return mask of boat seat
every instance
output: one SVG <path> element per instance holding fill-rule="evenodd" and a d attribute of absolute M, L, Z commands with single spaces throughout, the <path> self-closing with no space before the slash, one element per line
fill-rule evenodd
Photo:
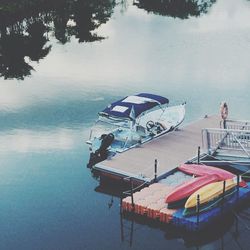
<path fill-rule="evenodd" d="M 165 128 L 163 129 L 169 131 L 167 130 L 171 129 L 171 125 L 172 125 L 170 122 L 158 119 L 160 120 L 156 121 L 161 124 L 161 125 Z"/>

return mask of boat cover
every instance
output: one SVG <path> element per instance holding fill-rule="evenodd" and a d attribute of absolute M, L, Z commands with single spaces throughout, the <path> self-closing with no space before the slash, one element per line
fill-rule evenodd
<path fill-rule="evenodd" d="M 167 98 L 157 95 L 145 93 L 141 93 L 139 94 L 125 97 L 120 100 L 115 102 L 111 104 L 98 114 L 101 115 L 114 117 L 121 118 L 127 118 L 132 120 L 136 119 L 139 115 L 148 110 L 149 110 L 158 105 L 168 104 L 170 102 Z"/>

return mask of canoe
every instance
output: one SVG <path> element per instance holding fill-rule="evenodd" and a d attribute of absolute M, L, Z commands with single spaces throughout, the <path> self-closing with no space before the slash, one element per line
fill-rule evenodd
<path fill-rule="evenodd" d="M 208 184 L 218 181 L 220 181 L 220 177 L 215 174 L 211 174 L 213 175 L 207 175 L 195 178 L 184 183 L 178 186 L 171 192 L 166 196 L 165 201 L 167 204 L 168 202 L 168 208 L 176 208 L 184 205 L 189 196 L 191 195 L 202 187 Z"/>
<path fill-rule="evenodd" d="M 197 176 L 201 176 L 215 174 L 219 176 L 220 178 L 220 180 L 224 180 L 236 178 L 236 175 L 228 171 L 215 167 L 206 165 L 190 164 L 183 164 L 178 167 L 178 169 L 181 171 L 185 173 Z M 241 187 L 246 187 L 247 185 L 245 181 L 241 181 L 240 184 Z"/>
<path fill-rule="evenodd" d="M 216 199 L 217 198 L 223 194 L 223 186 L 224 181 L 221 181 L 217 182 L 211 183 L 205 186 L 204 186 L 192 194 L 188 199 L 185 204 L 185 207 L 186 209 L 196 207 L 197 203 L 197 196 L 199 193 L 200 199 L 200 205 L 202 205 Z M 225 181 L 226 182 L 225 186 L 225 190 L 227 193 L 230 189 L 234 188 L 237 184 L 234 179 L 230 179 Z"/>

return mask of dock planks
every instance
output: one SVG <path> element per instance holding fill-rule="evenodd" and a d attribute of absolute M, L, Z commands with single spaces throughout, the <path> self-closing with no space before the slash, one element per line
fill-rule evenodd
<path fill-rule="evenodd" d="M 106 160 L 94 166 L 94 169 L 104 173 L 107 173 L 114 176 L 125 177 L 131 177 L 143 181 L 151 182 L 154 178 L 154 162 L 156 158 L 158 162 L 157 169 L 157 177 L 161 176 L 175 168 L 179 165 L 195 157 L 197 153 L 198 146 L 201 146 L 202 142 L 201 130 L 204 128 L 219 128 L 220 121 L 218 116 L 214 115 L 196 121 L 177 130 L 162 136 L 140 146 L 129 150 L 120 154 L 118 154 L 114 157 Z"/>

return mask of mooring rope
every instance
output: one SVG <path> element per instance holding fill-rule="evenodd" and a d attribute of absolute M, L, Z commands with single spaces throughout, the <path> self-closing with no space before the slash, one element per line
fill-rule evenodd
<path fill-rule="evenodd" d="M 131 191 L 134 193 L 134 191 L 141 189 L 147 182 L 146 181 L 141 184 L 142 185 L 137 186 L 131 190 L 131 189 L 129 190 L 123 191 L 123 194 L 128 195 L 132 195 Z M 123 179 L 129 179 L 132 177 L 126 177 Z"/>

